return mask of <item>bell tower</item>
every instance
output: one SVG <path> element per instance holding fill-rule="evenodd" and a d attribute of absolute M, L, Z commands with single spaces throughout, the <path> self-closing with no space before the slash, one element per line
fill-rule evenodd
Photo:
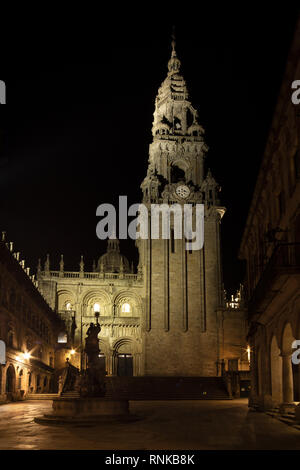
<path fill-rule="evenodd" d="M 176 52 L 175 38 L 173 35 L 171 57 L 168 63 L 168 71 L 167 76 L 159 88 L 155 103 L 152 131 L 153 140 L 149 147 L 149 157 L 147 174 L 141 185 L 144 203 L 151 214 L 151 204 L 165 204 L 170 208 L 175 205 L 191 204 L 194 218 L 196 204 L 204 204 L 204 247 L 200 250 L 187 250 L 185 237 L 175 238 L 171 223 L 170 239 L 138 239 L 137 244 L 140 256 L 139 271 L 143 271 L 145 294 L 145 311 L 143 329 L 144 341 L 145 375 L 212 376 L 217 375 L 218 352 L 216 311 L 222 301 L 222 289 L 220 246 L 220 222 L 225 209 L 219 206 L 218 194 L 219 188 L 210 171 L 204 175 L 204 161 L 208 148 L 204 139 L 204 129 L 199 123 L 197 111 L 191 103 L 186 83 L 181 73 L 181 64 Z M 151 227 L 151 215 L 149 215 L 148 226 Z"/>
<path fill-rule="evenodd" d="M 173 36 L 171 57 L 168 63 L 168 73 L 159 90 L 155 102 L 155 109 L 152 129 L 153 141 L 150 146 L 149 153 L 149 163 L 147 175 L 141 186 L 144 194 L 144 202 L 162 202 L 167 193 L 171 196 L 179 184 L 184 184 L 188 186 L 190 193 L 190 200 L 196 201 L 201 197 L 199 190 L 203 180 L 204 157 L 208 149 L 204 140 L 204 128 L 199 124 L 197 110 L 192 106 L 185 80 L 180 72 L 181 63 L 177 56 L 175 48 L 175 39 Z M 176 195 L 174 201 L 178 202 Z"/>

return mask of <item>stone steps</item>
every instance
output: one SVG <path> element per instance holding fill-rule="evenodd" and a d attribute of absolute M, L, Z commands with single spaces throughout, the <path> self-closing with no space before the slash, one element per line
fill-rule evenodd
<path fill-rule="evenodd" d="M 279 407 L 277 407 L 267 411 L 266 410 L 266 414 L 272 417 L 277 419 L 282 422 L 295 428 L 296 429 L 300 430 L 300 424 L 296 421 L 295 420 L 295 410 L 293 409 L 289 409 L 291 410 L 284 412 L 286 413 L 280 413 Z"/>
<path fill-rule="evenodd" d="M 44 393 L 46 394 L 27 394 L 26 399 L 29 400 L 51 400 L 58 397 L 58 394 L 54 393 L 52 394 L 48 393 L 50 394 Z"/>
<path fill-rule="evenodd" d="M 149 377 L 106 377 L 106 384 L 107 396 L 122 396 L 127 399 L 132 400 L 222 400 L 229 399 L 229 397 L 222 378 L 218 377 Z"/>
<path fill-rule="evenodd" d="M 223 381 L 222 377 L 155 377 L 145 376 L 141 377 L 105 377 L 106 389 L 105 399 L 144 400 L 226 400 L 230 399 Z M 43 400 L 57 398 L 59 394 L 28 394 L 27 399 Z M 79 394 L 75 391 L 63 393 L 62 398 L 79 398 Z"/>

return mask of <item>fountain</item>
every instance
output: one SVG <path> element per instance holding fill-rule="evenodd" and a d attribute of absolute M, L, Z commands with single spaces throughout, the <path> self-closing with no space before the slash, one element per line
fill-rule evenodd
<path fill-rule="evenodd" d="M 106 373 L 103 362 L 100 359 L 100 352 L 98 335 L 101 329 L 98 319 L 100 313 L 95 313 L 96 323 L 91 323 L 87 331 L 87 336 L 85 342 L 85 351 L 87 358 L 87 367 L 80 372 L 77 368 L 70 364 L 68 360 L 60 378 L 59 389 L 59 396 L 53 400 L 52 409 L 52 414 L 45 415 L 41 417 L 36 417 L 35 421 L 40 424 L 68 424 L 94 422 L 116 419 L 123 420 L 130 420 L 134 418 L 129 412 L 129 404 L 128 400 L 115 397 L 106 397 L 105 377 Z"/>

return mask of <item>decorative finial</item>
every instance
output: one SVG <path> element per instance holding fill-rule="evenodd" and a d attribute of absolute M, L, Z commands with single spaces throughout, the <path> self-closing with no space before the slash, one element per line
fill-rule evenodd
<path fill-rule="evenodd" d="M 83 255 L 81 255 L 80 263 L 79 264 L 80 268 L 80 272 L 83 272 L 84 270 L 84 264 Z"/>
<path fill-rule="evenodd" d="M 61 254 L 60 265 L 60 272 L 63 272 L 64 270 L 64 263 L 63 254 Z"/>
<path fill-rule="evenodd" d="M 171 75 L 175 73 L 178 73 L 180 69 L 181 63 L 177 56 L 175 48 L 176 44 L 175 30 L 175 26 L 173 24 L 172 32 L 172 36 L 171 34 L 172 39 L 171 43 L 172 49 L 171 59 L 169 60 L 168 65 L 169 75 Z"/>
<path fill-rule="evenodd" d="M 47 272 L 51 271 L 50 270 L 50 256 L 51 255 L 47 254 L 45 263 L 44 267 L 44 271 Z"/>
<path fill-rule="evenodd" d="M 176 40 L 175 29 L 175 25 L 173 25 L 172 28 L 172 33 L 171 35 L 172 39 L 171 43 L 172 47 L 172 57 L 174 52 L 176 56 L 175 45 L 176 47 Z"/>
<path fill-rule="evenodd" d="M 114 225 L 111 233 L 109 237 L 109 239 L 113 239 L 111 240 L 117 239 L 116 233 L 116 229 L 115 225 Z"/>

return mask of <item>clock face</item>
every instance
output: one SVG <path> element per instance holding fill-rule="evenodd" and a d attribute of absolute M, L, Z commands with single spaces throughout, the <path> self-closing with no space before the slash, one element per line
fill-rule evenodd
<path fill-rule="evenodd" d="M 179 197 L 184 199 L 188 197 L 190 193 L 190 189 L 185 185 L 181 185 L 176 188 L 176 193 Z"/>

